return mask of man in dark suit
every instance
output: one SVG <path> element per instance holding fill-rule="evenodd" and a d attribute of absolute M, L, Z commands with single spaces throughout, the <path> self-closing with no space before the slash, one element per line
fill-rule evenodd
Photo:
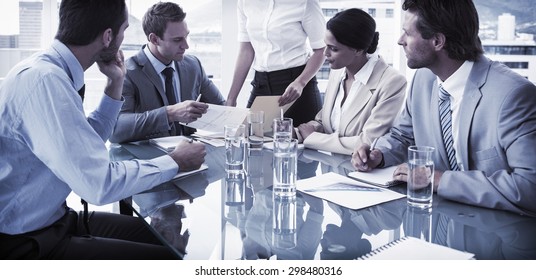
<path fill-rule="evenodd" d="M 225 101 L 219 90 L 206 75 L 200 62 L 195 56 L 185 55 L 185 51 L 189 48 L 187 37 L 189 33 L 184 11 L 176 3 L 160 2 L 149 8 L 143 18 L 143 28 L 149 42 L 134 56 L 126 61 L 127 73 L 125 79 L 123 90 L 124 103 L 110 141 L 120 143 L 174 135 L 188 134 L 192 132 L 178 123 L 186 123 L 196 121 L 208 108 L 207 103 L 222 105 Z M 172 90 L 166 90 L 166 79 L 163 71 L 167 68 L 171 68 L 172 78 Z"/>
<path fill-rule="evenodd" d="M 479 26 L 478 14 L 471 0 L 446 0 L 438 1 L 406 0 L 402 6 L 406 12 L 402 35 L 398 43 L 404 48 L 409 68 L 417 69 L 402 112 L 388 134 L 380 138 L 372 152 L 367 144 L 357 148 L 352 159 L 355 168 L 364 171 L 381 166 L 389 166 L 407 162 L 407 148 L 411 145 L 423 145 L 436 147 L 433 159 L 435 165 L 434 190 L 441 196 L 459 202 L 497 209 L 502 209 L 536 216 L 536 124 L 536 86 L 504 65 L 484 57 L 480 40 L 478 36 Z M 440 117 L 440 100 L 450 100 L 449 111 L 452 121 L 452 141 L 446 141 L 447 130 L 442 128 Z M 402 164 L 395 172 L 395 179 L 407 181 L 407 164 Z"/>

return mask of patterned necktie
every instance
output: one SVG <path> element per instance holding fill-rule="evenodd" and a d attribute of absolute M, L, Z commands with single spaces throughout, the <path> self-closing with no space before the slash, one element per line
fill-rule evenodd
<path fill-rule="evenodd" d="M 448 158 L 451 170 L 459 170 L 458 165 L 456 160 L 456 156 L 453 143 L 452 128 L 452 121 L 450 101 L 450 96 L 448 92 L 442 88 L 441 84 L 439 87 L 439 113 L 442 131 L 442 135 Z"/>
<path fill-rule="evenodd" d="M 175 93 L 173 87 L 173 68 L 169 67 L 167 67 L 161 72 L 164 74 L 165 78 L 165 93 L 167 97 L 170 106 L 171 105 L 176 104 L 176 100 Z"/>

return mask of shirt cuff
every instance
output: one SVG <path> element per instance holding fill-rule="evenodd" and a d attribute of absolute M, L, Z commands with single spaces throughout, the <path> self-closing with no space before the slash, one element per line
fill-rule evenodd
<path fill-rule="evenodd" d="M 180 169 L 177 163 L 168 155 L 164 155 L 150 160 L 152 162 L 160 169 L 162 182 L 166 182 L 170 180 L 176 175 L 177 175 Z"/>
<path fill-rule="evenodd" d="M 124 102 L 124 98 L 122 96 L 121 100 L 116 100 L 112 98 L 105 94 L 103 94 L 103 96 L 95 111 L 99 113 L 101 115 L 111 119 L 117 119 L 120 111 Z"/>

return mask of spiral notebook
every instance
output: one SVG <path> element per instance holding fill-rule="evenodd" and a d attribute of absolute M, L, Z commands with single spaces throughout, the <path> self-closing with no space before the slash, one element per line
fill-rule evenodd
<path fill-rule="evenodd" d="M 376 249 L 362 256 L 357 260 L 465 260 L 474 259 L 474 254 L 429 242 L 414 237 L 406 236 L 385 245 Z"/>

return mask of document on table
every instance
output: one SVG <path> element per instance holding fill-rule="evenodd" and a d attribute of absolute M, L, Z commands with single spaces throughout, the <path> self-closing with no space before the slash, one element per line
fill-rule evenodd
<path fill-rule="evenodd" d="M 348 176 L 353 178 L 356 180 L 377 186 L 384 187 L 389 187 L 400 184 L 405 183 L 402 181 L 398 181 L 393 179 L 393 175 L 395 170 L 396 170 L 397 166 L 392 166 L 390 167 L 373 169 L 373 170 L 367 172 L 355 171 L 348 174 Z"/>
<path fill-rule="evenodd" d="M 273 118 L 281 118 L 281 108 L 284 114 L 288 109 L 294 102 L 292 102 L 281 107 L 279 106 L 278 99 L 282 96 L 277 95 L 275 96 L 256 96 L 254 101 L 250 109 L 252 111 L 264 111 L 265 118 L 264 121 L 264 134 L 272 132 L 272 128 Z"/>
<path fill-rule="evenodd" d="M 297 190 L 310 195 L 321 198 L 339 205 L 352 209 L 361 209 L 405 197 L 405 195 L 388 189 L 375 186 L 357 181 L 342 175 L 331 172 L 317 176 L 297 181 Z"/>
<path fill-rule="evenodd" d="M 207 112 L 195 121 L 190 123 L 180 123 L 186 126 L 207 131 L 214 132 L 219 132 L 222 136 L 224 132 L 224 125 L 232 125 L 243 124 L 246 120 L 249 109 L 245 108 L 239 108 L 230 106 L 216 105 L 212 104 L 208 104 Z"/>
<path fill-rule="evenodd" d="M 474 254 L 462 251 L 448 247 L 429 242 L 409 236 L 406 236 L 380 247 L 361 257 L 357 260 L 465 260 L 474 259 Z"/>

